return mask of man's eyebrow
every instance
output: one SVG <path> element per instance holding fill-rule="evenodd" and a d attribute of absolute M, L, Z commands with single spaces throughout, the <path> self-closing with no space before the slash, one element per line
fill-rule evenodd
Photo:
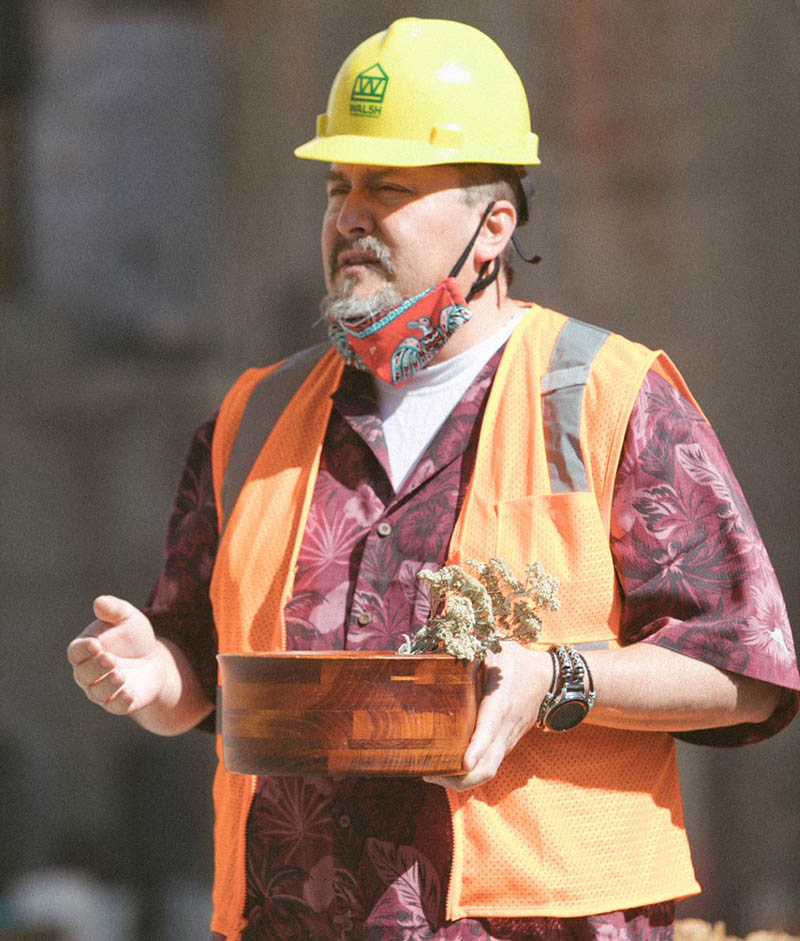
<path fill-rule="evenodd" d="M 367 182 L 371 184 L 382 181 L 387 177 L 392 177 L 401 179 L 407 175 L 401 167 L 390 167 L 379 167 L 366 173 Z"/>
<path fill-rule="evenodd" d="M 365 174 L 366 182 L 371 185 L 384 179 L 388 176 L 404 176 L 403 168 L 386 166 L 388 167 L 378 167 L 370 171 Z M 348 176 L 340 171 L 334 170 L 329 170 L 327 174 L 327 183 L 338 182 L 349 183 L 350 181 Z"/>

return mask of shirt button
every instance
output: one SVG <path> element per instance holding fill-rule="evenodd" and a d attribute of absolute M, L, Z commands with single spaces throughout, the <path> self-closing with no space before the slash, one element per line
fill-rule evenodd
<path fill-rule="evenodd" d="M 340 828 L 345 829 L 349 828 L 351 823 L 351 817 L 347 814 L 342 814 L 338 821 Z"/>
<path fill-rule="evenodd" d="M 370 623 L 372 619 L 370 614 L 366 612 L 363 612 L 357 616 L 357 623 L 361 626 L 366 626 Z"/>
<path fill-rule="evenodd" d="M 392 531 L 392 527 L 387 521 L 381 521 L 377 526 L 377 532 L 379 536 L 384 537 L 388 536 Z"/>

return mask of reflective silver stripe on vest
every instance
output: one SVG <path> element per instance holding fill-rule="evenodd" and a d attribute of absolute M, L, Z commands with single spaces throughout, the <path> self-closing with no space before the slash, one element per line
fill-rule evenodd
<path fill-rule="evenodd" d="M 543 376 L 541 384 L 543 421 L 550 486 L 553 493 L 589 491 L 589 484 L 581 447 L 580 432 L 584 389 L 591 373 L 592 362 L 609 335 L 608 331 L 570 318 L 562 328 L 551 356 L 548 372 Z"/>
<path fill-rule="evenodd" d="M 222 489 L 223 525 L 227 523 L 243 486 L 265 443 L 281 415 L 295 394 L 329 347 L 329 343 L 325 342 L 293 354 L 261 381 L 254 389 L 245 408 L 226 471 Z"/>
<path fill-rule="evenodd" d="M 580 426 L 584 387 L 590 375 L 592 362 L 610 332 L 571 318 L 562 329 L 552 353 L 548 371 L 541 380 L 543 419 L 548 467 L 552 492 L 584 491 L 589 489 L 580 443 Z M 325 342 L 294 354 L 258 384 L 248 400 L 232 450 L 222 489 L 223 523 L 227 522 L 242 488 L 266 440 L 289 402 L 329 347 Z"/>
<path fill-rule="evenodd" d="M 576 649 L 580 651 L 601 650 L 605 650 L 610 649 L 611 643 L 607 641 L 591 641 L 575 643 L 571 645 Z"/>

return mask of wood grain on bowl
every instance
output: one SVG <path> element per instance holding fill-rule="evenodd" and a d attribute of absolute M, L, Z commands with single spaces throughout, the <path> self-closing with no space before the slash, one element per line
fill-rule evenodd
<path fill-rule="evenodd" d="M 219 656 L 222 684 L 220 713 L 224 761 L 228 771 L 262 774 L 322 774 L 394 775 L 455 774 L 461 770 L 461 760 L 474 728 L 477 706 L 478 662 L 460 661 L 446 654 L 400 655 L 386 652 L 356 651 L 348 652 L 289 652 L 274 654 L 227 654 Z"/>

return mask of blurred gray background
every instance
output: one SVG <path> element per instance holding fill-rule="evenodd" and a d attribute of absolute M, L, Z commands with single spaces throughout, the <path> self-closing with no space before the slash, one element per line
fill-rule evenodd
<path fill-rule="evenodd" d="M 0 686 L 0 932 L 56 920 L 46 909 L 71 912 L 72 932 L 27 935 L 90 941 L 204 938 L 210 880 L 212 739 L 199 733 L 162 740 L 90 706 L 73 684 L 63 649 L 91 618 L 91 598 L 109 591 L 143 604 L 162 559 L 163 531 L 189 439 L 242 368 L 271 361 L 312 341 L 322 283 L 318 244 L 325 166 L 294 159 L 291 149 L 311 136 L 338 64 L 356 43 L 402 14 L 468 21 L 497 39 L 524 78 L 542 148 L 533 218 L 524 240 L 545 259 L 534 269 L 519 265 L 515 293 L 665 349 L 675 359 L 718 432 L 759 522 L 796 623 L 798 619 L 798 296 L 800 285 L 800 8 L 790 0 L 570 0 L 313 3 L 309 0 L 149 0 L 1 0 L 0 5 L 0 435 L 2 682 Z M 689 828 L 704 895 L 682 905 L 681 914 L 725 921 L 732 933 L 777 926 L 800 934 L 800 723 L 774 740 L 742 750 L 680 749 Z"/>

